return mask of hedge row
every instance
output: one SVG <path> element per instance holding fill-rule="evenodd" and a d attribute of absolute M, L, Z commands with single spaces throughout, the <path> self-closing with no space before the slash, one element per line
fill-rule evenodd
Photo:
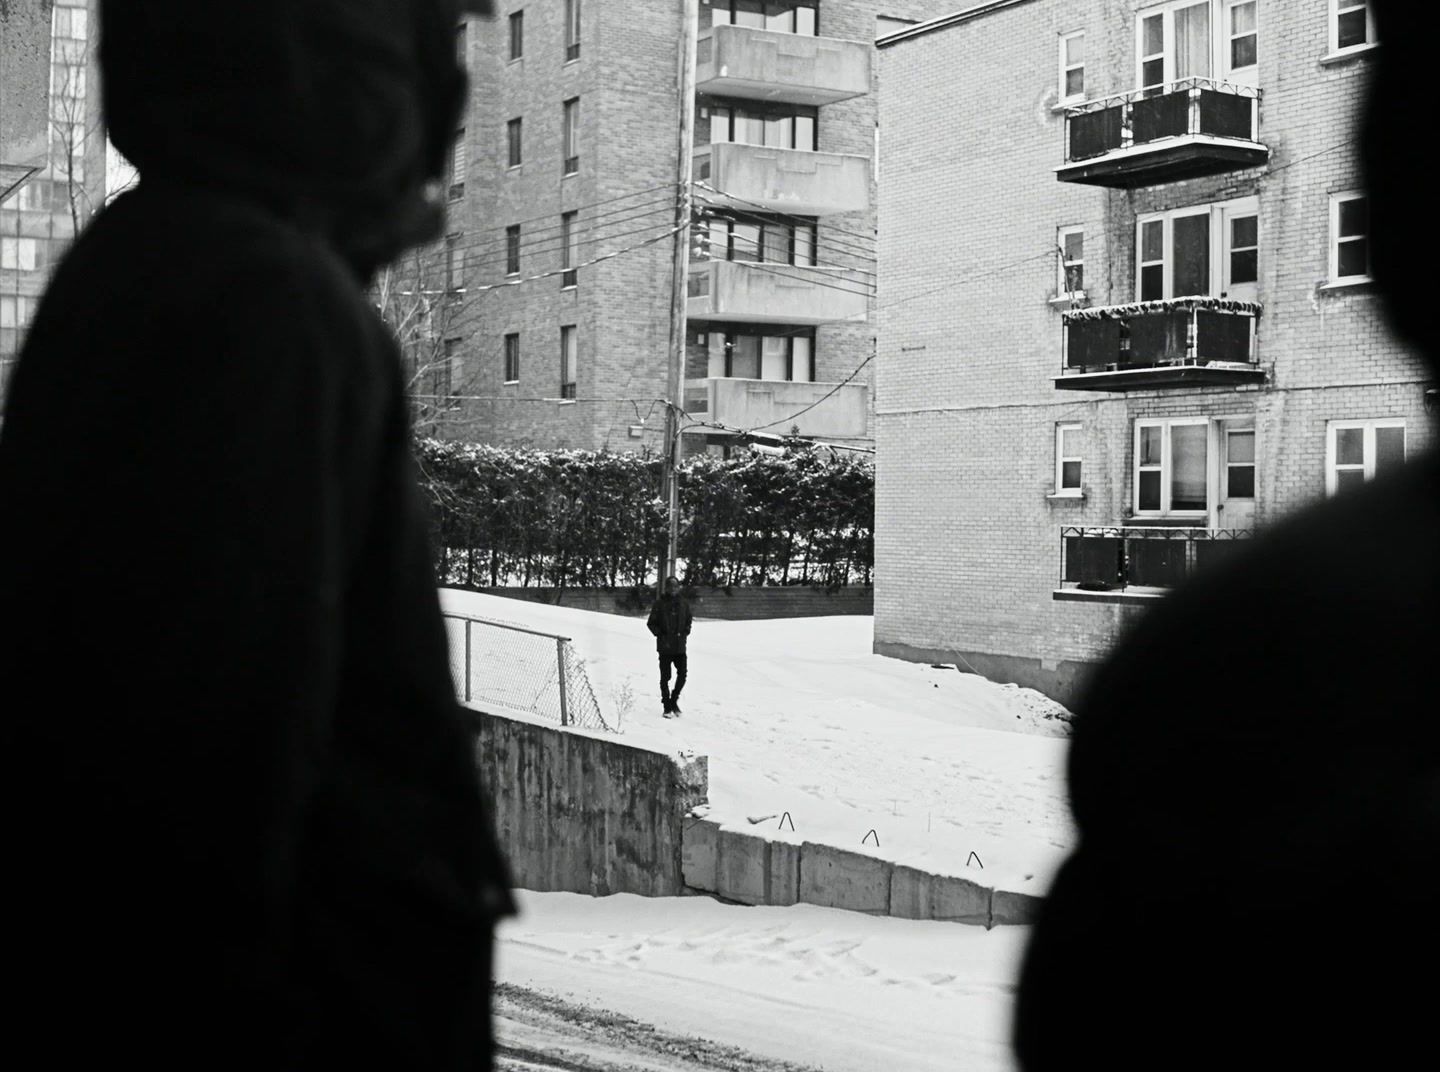
<path fill-rule="evenodd" d="M 474 586 L 624 587 L 652 584 L 667 529 L 657 457 L 630 453 L 525 450 L 425 439 L 415 445 L 422 483 L 432 506 L 432 543 L 438 550 L 437 572 L 444 583 Z M 680 470 L 681 521 L 679 551 L 681 579 L 691 585 L 817 584 L 829 587 L 870 582 L 873 565 L 873 468 L 866 459 L 830 458 L 830 452 L 801 447 L 781 454 L 752 454 L 726 460 L 702 454 L 686 460 Z"/>

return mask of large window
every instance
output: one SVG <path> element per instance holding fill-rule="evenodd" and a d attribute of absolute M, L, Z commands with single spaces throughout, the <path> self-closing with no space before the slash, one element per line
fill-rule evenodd
<path fill-rule="evenodd" d="M 581 0 L 566 0 L 565 9 L 565 58 L 566 62 L 577 59 L 580 55 L 581 43 L 580 23 L 581 13 Z"/>
<path fill-rule="evenodd" d="M 1326 492 L 1332 495 L 1363 483 L 1404 463 L 1406 449 L 1404 419 L 1371 419 L 1370 420 L 1332 421 L 1328 426 Z"/>
<path fill-rule="evenodd" d="M 503 353 L 503 377 L 505 382 L 510 383 L 518 382 L 520 375 L 520 337 L 518 333 L 511 333 L 504 336 Z"/>
<path fill-rule="evenodd" d="M 507 166 L 511 168 L 520 166 L 523 161 L 523 119 L 518 117 L 507 121 Z"/>
<path fill-rule="evenodd" d="M 1062 101 L 1070 101 L 1083 99 L 1085 92 L 1085 58 L 1084 54 L 1085 36 L 1083 32 L 1074 32 L 1061 36 L 1059 43 L 1059 96 Z"/>
<path fill-rule="evenodd" d="M 566 100 L 563 105 L 562 127 L 563 147 L 563 174 L 573 174 L 579 171 L 579 117 L 580 101 L 578 97 Z"/>
<path fill-rule="evenodd" d="M 717 25 L 734 25 L 814 36 L 818 34 L 818 3 L 792 0 L 719 0 L 714 0 L 712 7 L 712 24 Z"/>
<path fill-rule="evenodd" d="M 561 287 L 573 287 L 577 285 L 578 244 L 578 236 L 576 224 L 577 211 L 562 213 L 560 220 L 561 228 Z"/>
<path fill-rule="evenodd" d="M 560 348 L 560 397 L 574 399 L 577 395 L 578 342 L 576 325 L 570 325 L 561 327 Z"/>
<path fill-rule="evenodd" d="M 710 112 L 711 143 L 736 143 L 813 151 L 817 148 L 816 109 L 797 106 L 768 108 L 763 106 L 737 103 L 711 107 Z"/>
<path fill-rule="evenodd" d="M 1349 191 L 1330 195 L 1330 255 L 1329 274 L 1332 282 L 1367 282 L 1371 276 L 1368 199 L 1362 191 Z"/>
<path fill-rule="evenodd" d="M 1167 420 L 1142 420 L 1135 423 L 1134 513 L 1143 516 L 1206 515 L 1211 504 L 1209 490 L 1209 453 L 1210 423 L 1208 418 L 1179 418 Z"/>
<path fill-rule="evenodd" d="M 1254 85 L 1258 68 L 1259 32 L 1256 0 L 1181 0 L 1140 11 L 1137 21 L 1137 86 L 1151 93 L 1167 92 L 1177 81 L 1189 78 L 1209 78 Z"/>
<path fill-rule="evenodd" d="M 814 378 L 814 337 L 812 331 L 770 335 L 736 328 L 726 331 L 715 331 L 705 335 L 708 356 L 707 371 L 708 376 L 784 381 L 811 382 Z"/>
<path fill-rule="evenodd" d="M 1138 216 L 1136 240 L 1136 297 L 1143 301 L 1209 294 L 1253 301 L 1257 296 L 1259 235 L 1257 198 L 1244 199 Z"/>
<path fill-rule="evenodd" d="M 1365 0 L 1330 0 L 1330 43 L 1332 52 L 1342 52 L 1361 49 L 1377 42 L 1372 5 Z"/>
<path fill-rule="evenodd" d="M 707 222 L 709 250 L 712 258 L 723 260 L 773 263 L 811 266 L 815 264 L 816 226 L 812 223 L 792 223 L 758 217 L 736 218 L 714 217 Z"/>

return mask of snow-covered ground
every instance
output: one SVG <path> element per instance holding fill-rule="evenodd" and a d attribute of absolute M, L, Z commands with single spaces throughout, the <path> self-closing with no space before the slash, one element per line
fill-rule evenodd
<path fill-rule="evenodd" d="M 1074 836 L 1064 797 L 1063 765 L 1068 727 L 1064 710 L 1033 691 L 996 684 L 976 675 L 885 658 L 871 653 L 873 618 L 860 616 L 754 621 L 696 620 L 689 644 L 689 680 L 682 699 L 683 718 L 661 719 L 654 642 L 642 620 L 454 590 L 443 590 L 446 612 L 502 621 L 572 637 L 608 719 L 620 717 L 626 742 L 671 753 L 685 750 L 709 756 L 711 816 L 728 826 L 857 848 L 873 828 L 884 858 L 1042 894 Z M 795 832 L 776 830 L 785 811 L 793 820 Z"/>
<path fill-rule="evenodd" d="M 599 899 L 575 894 L 518 892 L 520 916 L 500 926 L 495 979 L 632 1017 L 676 1034 L 694 1036 L 828 1072 L 1008 1072 L 1016 1066 L 1007 1046 L 1014 985 L 1029 928 L 1003 927 L 991 931 L 957 924 L 900 920 L 803 905 L 781 908 L 732 906 L 699 897 L 654 899 L 623 894 Z"/>

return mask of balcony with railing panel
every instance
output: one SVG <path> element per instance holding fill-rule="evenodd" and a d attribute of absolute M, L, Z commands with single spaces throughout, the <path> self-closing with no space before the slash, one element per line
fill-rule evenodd
<path fill-rule="evenodd" d="M 1066 110 L 1064 163 L 1055 170 L 1060 181 L 1120 188 L 1132 188 L 1239 170 L 1267 163 L 1270 150 L 1258 140 L 1259 89 L 1203 78 L 1185 78 L 1158 90 L 1152 88 L 1084 102 Z"/>
<path fill-rule="evenodd" d="M 700 421 L 723 425 L 726 429 L 705 429 L 713 434 L 724 435 L 727 429 L 759 429 L 770 435 L 788 435 L 832 439 L 856 439 L 866 437 L 869 406 L 869 386 L 856 383 L 845 384 L 723 377 L 710 377 L 685 381 L 685 406 L 687 414 Z"/>
<path fill-rule="evenodd" d="M 691 319 L 763 324 L 816 325 L 843 322 L 864 322 L 868 315 L 868 278 L 859 270 L 774 263 L 702 260 L 691 263 L 688 285 L 686 316 Z"/>
<path fill-rule="evenodd" d="M 713 206 L 729 207 L 751 212 L 765 211 L 818 217 L 869 210 L 871 163 L 867 156 L 830 153 L 736 143 L 713 143 L 696 152 L 694 159 L 694 177 L 704 198 Z"/>
<path fill-rule="evenodd" d="M 1208 570 L 1237 551 L 1253 534 L 1253 530 L 1147 525 L 1115 525 L 1111 526 L 1066 526 L 1061 529 L 1061 579 L 1052 596 L 1057 600 L 1123 602 L 1143 602 L 1157 598 L 1200 571 Z"/>
<path fill-rule="evenodd" d="M 696 54 L 696 89 L 699 94 L 817 106 L 826 105 L 868 94 L 871 82 L 871 45 L 867 43 L 733 25 L 716 25 L 699 37 Z"/>
<path fill-rule="evenodd" d="M 1056 389 L 1112 391 L 1174 387 L 1236 385 L 1261 382 L 1265 376 L 1256 358 L 1255 325 L 1262 308 L 1259 303 L 1201 296 L 1066 311 L 1062 316 L 1064 339 L 1062 369 L 1054 382 Z"/>

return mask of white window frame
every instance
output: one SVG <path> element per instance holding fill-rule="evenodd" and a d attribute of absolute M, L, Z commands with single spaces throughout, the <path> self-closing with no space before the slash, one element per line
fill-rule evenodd
<path fill-rule="evenodd" d="M 1263 237 L 1260 231 L 1258 197 L 1252 196 L 1159 212 L 1140 214 L 1136 217 L 1134 244 L 1135 259 L 1134 284 L 1135 301 L 1142 300 L 1142 267 L 1155 262 L 1142 261 L 1143 229 L 1147 223 L 1161 222 L 1163 226 L 1163 265 L 1162 298 L 1184 297 L 1174 293 L 1174 270 L 1175 266 L 1173 224 L 1178 218 L 1209 214 L 1210 219 L 1209 232 L 1209 271 L 1208 294 L 1218 296 L 1228 293 L 1231 228 L 1226 224 L 1238 216 L 1255 215 L 1257 222 L 1256 250 L 1262 249 Z"/>
<path fill-rule="evenodd" d="M 37 238 L 26 236 L 0 236 L 0 267 L 6 270 L 31 272 L 37 271 L 40 264 L 40 243 Z"/>
<path fill-rule="evenodd" d="M 1057 94 L 1060 103 L 1083 101 L 1086 97 L 1085 83 L 1086 65 L 1083 49 L 1086 34 L 1082 29 L 1063 34 L 1058 39 L 1058 71 Z M 1077 68 L 1081 73 L 1081 89 L 1079 93 L 1067 93 L 1067 75 Z M 1082 42 L 1082 59 L 1077 63 L 1068 62 L 1068 51 L 1069 43 L 1077 39 Z"/>
<path fill-rule="evenodd" d="M 562 175 L 570 175 L 579 173 L 580 107 L 580 97 L 576 96 L 562 102 Z"/>
<path fill-rule="evenodd" d="M 1347 55 L 1371 48 L 1379 43 L 1376 34 L 1373 3 L 1368 0 L 1329 0 L 1328 37 L 1331 55 Z M 1339 19 L 1341 14 L 1363 6 L 1366 12 L 1366 39 L 1361 44 L 1339 47 Z M 1419 0 L 1419 2 L 1429 2 L 1429 0 Z"/>
<path fill-rule="evenodd" d="M 1357 275 L 1341 276 L 1339 266 L 1340 241 L 1339 226 L 1340 204 L 1354 200 L 1369 199 L 1365 190 L 1353 189 L 1332 193 L 1329 197 L 1329 235 L 1328 250 L 1329 264 L 1328 271 L 1330 284 L 1366 283 L 1371 281 L 1373 277 L 1371 271 Z M 1370 229 L 1367 229 L 1365 236 L 1367 247 L 1367 266 L 1373 269 L 1371 258 L 1373 254 Z"/>
<path fill-rule="evenodd" d="M 578 395 L 578 325 L 562 325 L 560 336 L 560 392 L 562 398 L 573 399 Z"/>
<path fill-rule="evenodd" d="M 1404 418 L 1372 418 L 1359 420 L 1336 420 L 1327 422 L 1325 475 L 1326 491 L 1327 496 L 1334 496 L 1339 490 L 1338 474 L 1341 468 L 1337 463 L 1337 434 L 1340 430 L 1361 429 L 1363 433 L 1363 459 L 1359 468 L 1367 482 L 1375 477 L 1376 456 L 1375 443 L 1375 431 L 1382 428 L 1399 428 L 1402 433 L 1402 457 L 1409 459 L 1409 439 Z M 1346 464 L 1345 469 L 1350 470 L 1357 467 Z"/>
<path fill-rule="evenodd" d="M 504 335 L 502 341 L 502 381 L 507 384 L 518 383 L 520 376 L 521 348 L 519 332 L 511 332 Z M 513 349 L 513 368 L 512 365 L 511 340 L 514 340 Z"/>
<path fill-rule="evenodd" d="M 1174 14 L 1181 9 L 1208 4 L 1210 12 L 1210 79 L 1255 86 L 1259 63 L 1236 68 L 1230 64 L 1231 9 L 1248 0 L 1170 0 L 1135 11 L 1135 88 L 1144 88 L 1144 60 L 1163 56 L 1162 81 L 1156 85 L 1162 93 L 1176 82 L 1174 40 Z M 1153 55 L 1144 53 L 1144 20 L 1155 16 L 1162 16 L 1162 52 Z M 1257 57 L 1261 46 L 1261 19 L 1257 2 L 1256 23 Z"/>
<path fill-rule="evenodd" d="M 1072 446 L 1073 453 L 1066 453 L 1066 433 L 1073 433 L 1077 440 L 1084 426 L 1078 422 L 1057 422 L 1055 426 L 1055 440 L 1054 444 L 1055 464 L 1053 493 L 1054 497 L 1079 497 L 1083 495 L 1083 485 L 1084 469 L 1083 454 L 1079 452 L 1078 445 Z M 1066 484 L 1064 480 L 1064 465 L 1068 462 L 1077 463 L 1080 467 L 1080 479 L 1073 485 Z"/>
<path fill-rule="evenodd" d="M 1131 501 L 1133 515 L 1138 518 L 1160 518 L 1164 517 L 1208 519 L 1212 516 L 1216 502 L 1216 474 L 1215 419 L 1208 416 L 1201 417 L 1143 418 L 1134 420 L 1132 447 L 1132 482 Z M 1206 429 L 1206 507 L 1200 510 L 1176 510 L 1171 507 L 1172 479 L 1173 467 L 1171 429 L 1180 426 L 1200 426 Z M 1162 449 L 1160 466 L 1160 508 L 1155 510 L 1142 509 L 1139 504 L 1141 463 L 1141 430 L 1146 427 L 1162 427 Z"/>
<path fill-rule="evenodd" d="M 1058 271 L 1057 276 L 1057 296 L 1061 298 L 1080 299 L 1085 297 L 1085 290 L 1083 284 L 1083 275 L 1086 258 L 1084 250 L 1085 228 L 1080 224 L 1057 228 Z M 1079 260 L 1067 260 L 1065 249 L 1065 239 L 1072 234 L 1081 235 L 1082 251 Z M 1082 276 L 1082 287 L 1072 290 L 1069 286 L 1070 274 L 1068 268 L 1079 265 Z"/>
<path fill-rule="evenodd" d="M 1216 497 L 1222 501 L 1232 499 L 1248 499 L 1253 501 L 1258 499 L 1259 456 L 1258 451 L 1259 442 L 1258 431 L 1253 423 L 1245 424 L 1233 420 L 1222 422 L 1217 431 L 1218 436 L 1223 440 L 1223 463 L 1219 469 L 1220 486 Z M 1232 469 L 1240 466 L 1248 466 L 1252 471 L 1252 487 L 1251 494 L 1247 496 L 1232 494 L 1230 486 L 1230 474 Z M 1252 437 L 1252 459 L 1248 462 L 1235 462 L 1231 461 L 1230 437 L 1237 435 L 1248 435 Z"/>
<path fill-rule="evenodd" d="M 562 213 L 560 219 L 561 229 L 560 233 L 561 247 L 561 269 L 568 275 L 562 275 L 562 289 L 569 289 L 578 285 L 578 279 L 579 245 L 578 231 L 576 224 L 578 217 L 578 210 Z"/>
<path fill-rule="evenodd" d="M 1260 5 L 1258 0 L 1226 0 L 1221 11 L 1223 21 L 1219 34 L 1219 43 L 1221 64 L 1219 68 L 1223 73 L 1225 80 L 1255 84 L 1255 77 L 1258 72 L 1258 63 L 1260 40 Z M 1252 33 L 1256 39 L 1257 63 L 1235 68 L 1231 63 L 1233 54 L 1232 44 L 1239 37 L 1250 36 Z M 1233 21 L 1235 9 L 1243 6 L 1248 3 L 1253 3 L 1255 11 L 1255 29 L 1245 34 L 1235 34 Z"/>

